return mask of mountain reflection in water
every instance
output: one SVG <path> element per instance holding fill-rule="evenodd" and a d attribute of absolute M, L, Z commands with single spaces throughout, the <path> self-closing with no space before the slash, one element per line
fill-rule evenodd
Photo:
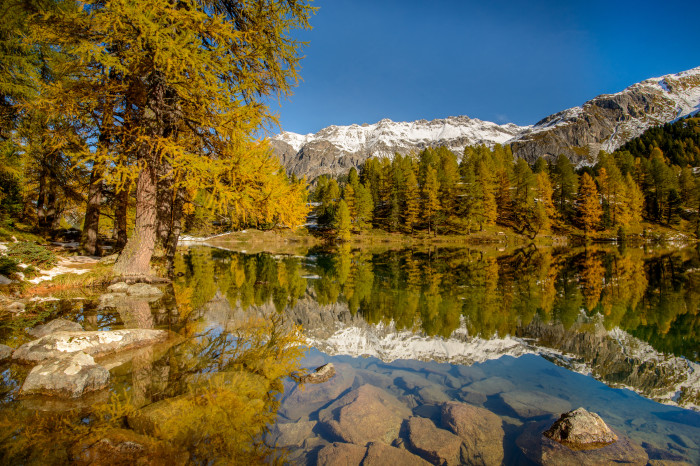
<path fill-rule="evenodd" d="M 590 248 L 572 251 L 526 248 L 504 255 L 489 249 L 441 249 L 368 252 L 344 245 L 333 251 L 313 250 L 304 256 L 248 254 L 196 246 L 176 257 L 176 278 L 169 293 L 151 304 L 78 302 L 47 305 L 40 315 L 44 321 L 60 315 L 81 322 L 85 329 L 152 327 L 175 330 L 184 340 L 168 348 L 150 348 L 131 360 L 112 363 L 111 399 L 95 406 L 60 412 L 33 411 L 38 405 L 14 400 L 27 368 L 11 366 L 5 370 L 2 427 L 4 459 L 22 458 L 25 464 L 37 460 L 22 449 L 42 438 L 52 458 L 87 461 L 126 438 L 145 447 L 144 454 L 200 463 L 212 459 L 315 462 L 321 449 L 338 438 L 324 431 L 323 409 L 349 391 L 368 384 L 381 389 L 411 409 L 414 415 L 435 419 L 436 406 L 450 400 L 481 406 L 501 416 L 505 430 L 504 463 L 515 464 L 522 460 L 514 441 L 527 423 L 580 405 L 600 413 L 612 427 L 644 445 L 650 458 L 700 462 L 700 415 L 690 410 L 700 407 L 699 325 L 700 321 L 700 259 L 695 249 L 659 254 L 637 249 Z M 339 368 L 334 381 L 302 390 L 289 378 L 303 366 L 310 369 L 331 361 Z M 158 414 L 158 430 L 134 429 L 137 423 L 127 421 L 146 409 Z M 0 337 L 14 347 L 28 339 L 20 330 L 3 327 Z M 626 387 L 650 399 L 688 409 L 660 405 L 622 390 L 608 389 L 600 381 L 611 387 Z M 302 362 L 299 336 L 292 324 L 299 324 L 309 350 Z"/>

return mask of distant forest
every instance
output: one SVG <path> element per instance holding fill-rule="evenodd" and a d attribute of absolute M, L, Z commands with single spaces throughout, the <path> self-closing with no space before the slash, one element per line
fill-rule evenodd
<path fill-rule="evenodd" d="M 611 154 L 601 152 L 595 165 L 576 167 L 564 156 L 547 159 L 540 158 L 532 166 L 523 159 L 515 159 L 509 146 L 467 146 L 459 162 L 457 155 L 443 147 L 425 149 L 417 155 L 396 156 L 392 159 L 369 158 L 358 170 L 352 168 L 348 174 L 337 179 L 320 176 L 309 198 L 315 205 L 320 228 L 336 229 L 340 237 L 346 239 L 352 234 L 373 228 L 394 232 L 440 234 L 468 234 L 481 231 L 487 226 L 500 225 L 531 237 L 547 233 L 581 233 L 585 235 L 607 231 L 624 236 L 629 232 L 641 232 L 643 222 L 667 226 L 700 235 L 700 180 L 693 168 L 700 166 L 700 118 L 686 118 L 670 124 L 652 128 Z"/>

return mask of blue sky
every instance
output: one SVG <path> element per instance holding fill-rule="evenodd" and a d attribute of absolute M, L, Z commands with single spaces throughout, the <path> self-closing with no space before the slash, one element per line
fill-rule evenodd
<path fill-rule="evenodd" d="M 386 117 L 398 122 L 461 115 L 502 123 L 533 124 L 547 115 L 580 104 L 600 94 L 616 92 L 638 81 L 700 66 L 700 1 L 554 1 L 384 0 L 318 0 L 312 3 L 320 9 L 311 20 L 313 30 L 296 33 L 299 39 L 310 42 L 303 52 L 301 75 L 303 81 L 277 110 L 282 129 L 299 133 L 315 132 L 326 126 L 371 123 Z"/>

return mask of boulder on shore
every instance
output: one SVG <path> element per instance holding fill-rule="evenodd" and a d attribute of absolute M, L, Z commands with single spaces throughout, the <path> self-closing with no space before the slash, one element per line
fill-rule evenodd
<path fill-rule="evenodd" d="M 618 434 L 618 440 L 601 448 L 590 450 L 574 450 L 562 444 L 547 437 L 542 434 L 547 428 L 551 422 L 546 420 L 529 424 L 515 442 L 525 456 L 536 464 L 546 466 L 566 466 L 574 464 L 618 464 L 646 466 L 648 462 L 648 455 L 642 447 L 634 443 L 628 438 Z"/>
<path fill-rule="evenodd" d="M 142 329 L 122 329 L 124 330 L 103 331 L 59 332 L 53 333 L 27 343 L 16 349 L 13 355 L 14 360 L 24 363 L 34 363 L 53 358 L 60 358 L 71 353 L 83 352 L 94 357 L 98 357 L 121 351 L 140 347 L 166 340 L 170 333 L 164 330 Z"/>
<path fill-rule="evenodd" d="M 26 378 L 20 390 L 20 395 L 45 395 L 69 398 L 77 398 L 88 392 L 100 390 L 107 386 L 110 376 L 109 371 L 97 364 L 91 356 L 82 352 L 77 352 L 70 355 L 46 360 L 36 365 Z"/>
<path fill-rule="evenodd" d="M 618 437 L 605 423 L 596 413 L 591 413 L 581 407 L 575 410 L 564 413 L 561 416 L 543 435 L 575 450 L 594 449 L 599 448 L 617 441 Z"/>

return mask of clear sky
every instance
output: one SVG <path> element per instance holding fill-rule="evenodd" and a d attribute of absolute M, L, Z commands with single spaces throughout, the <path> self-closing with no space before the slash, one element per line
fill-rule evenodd
<path fill-rule="evenodd" d="M 303 81 L 278 110 L 282 129 L 299 133 L 315 132 L 326 126 L 371 123 L 386 117 L 398 122 L 460 115 L 502 123 L 533 124 L 545 116 L 582 103 L 600 94 L 617 92 L 638 81 L 700 66 L 700 0 L 634 1 L 561 0 L 557 1 L 386 0 L 316 0 L 313 4 L 320 8 L 311 21 L 313 29 L 295 35 L 310 44 L 303 51 L 301 76 Z"/>

